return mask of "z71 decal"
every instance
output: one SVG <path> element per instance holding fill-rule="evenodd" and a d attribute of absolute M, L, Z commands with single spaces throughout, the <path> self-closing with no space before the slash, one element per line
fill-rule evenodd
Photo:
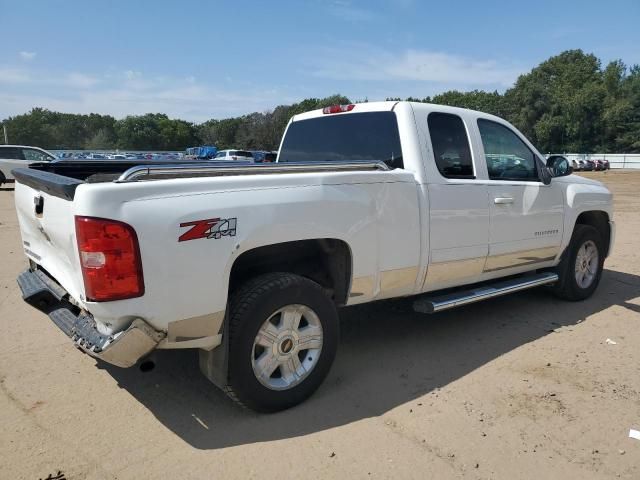
<path fill-rule="evenodd" d="M 236 230 L 237 218 L 219 219 L 221 218 L 214 218 L 212 219 L 207 219 L 182 223 L 181 222 L 180 227 L 188 227 L 189 229 L 179 237 L 178 241 L 181 242 L 203 238 L 212 239 L 219 239 L 224 236 L 228 236 L 232 237 L 236 235 Z"/>

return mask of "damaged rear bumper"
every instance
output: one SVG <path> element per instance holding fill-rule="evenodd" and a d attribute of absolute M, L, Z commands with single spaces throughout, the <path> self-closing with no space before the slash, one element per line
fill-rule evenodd
<path fill-rule="evenodd" d="M 33 270 L 29 269 L 20 274 L 17 279 L 24 300 L 33 307 L 47 314 L 53 322 L 85 352 L 108 363 L 121 367 L 131 367 L 140 359 L 152 351 L 165 336 L 163 332 L 158 332 L 141 319 L 135 319 L 127 329 L 110 335 L 101 333 L 97 329 L 95 320 L 89 313 L 82 311 L 68 301 L 68 293 L 54 280 L 41 270 Z"/>

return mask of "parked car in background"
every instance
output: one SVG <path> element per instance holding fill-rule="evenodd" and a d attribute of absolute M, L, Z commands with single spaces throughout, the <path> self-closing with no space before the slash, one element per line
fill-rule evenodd
<path fill-rule="evenodd" d="M 580 171 L 581 169 L 581 167 L 578 161 L 574 160 L 571 160 L 571 165 L 573 170 L 576 171 Z"/>
<path fill-rule="evenodd" d="M 581 171 L 592 171 L 595 169 L 595 165 L 593 161 L 589 160 L 580 160 L 579 162 Z"/>
<path fill-rule="evenodd" d="M 252 152 L 244 150 L 220 150 L 214 158 L 215 160 L 238 161 L 245 161 L 254 162 L 255 160 Z"/>
<path fill-rule="evenodd" d="M 254 161 L 257 163 L 275 163 L 277 156 L 277 152 L 273 151 L 253 151 Z"/>
<path fill-rule="evenodd" d="M 601 159 L 595 159 L 594 161 L 593 159 L 594 165 L 594 169 L 598 171 L 602 171 L 605 170 L 610 169 L 610 165 L 608 161 Z"/>
<path fill-rule="evenodd" d="M 51 153 L 38 147 L 15 145 L 0 145 L 0 186 L 8 181 L 13 181 L 12 169 L 20 167 L 27 167 L 30 163 L 39 162 L 49 162 L 57 159 L 57 157 Z"/>

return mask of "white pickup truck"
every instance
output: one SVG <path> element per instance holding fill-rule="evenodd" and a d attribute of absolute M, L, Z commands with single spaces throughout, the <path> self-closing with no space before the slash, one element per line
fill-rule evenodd
<path fill-rule="evenodd" d="M 291 118 L 275 164 L 149 164 L 129 162 L 55 162 L 15 170 L 15 199 L 25 253 L 31 266 L 18 279 L 25 300 L 46 314 L 87 353 L 123 368 L 134 365 L 155 349 L 199 348 L 201 371 L 235 400 L 258 411 L 276 411 L 293 406 L 311 395 L 327 375 L 336 353 L 339 332 L 338 307 L 396 297 L 415 296 L 414 309 L 429 313 L 540 285 L 569 300 L 581 300 L 594 293 L 613 242 L 612 195 L 601 183 L 573 175 L 563 156 L 546 159 L 514 127 L 500 118 L 474 111 L 421 103 L 383 102 L 328 107 Z"/>

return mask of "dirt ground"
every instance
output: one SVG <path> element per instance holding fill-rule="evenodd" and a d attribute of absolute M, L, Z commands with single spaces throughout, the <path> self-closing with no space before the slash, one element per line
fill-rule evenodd
<path fill-rule="evenodd" d="M 165 352 L 158 356 L 156 369 L 149 373 L 108 366 L 80 353 L 46 316 L 23 304 L 14 278 L 25 266 L 13 203 L 13 189 L 0 190 L 0 478 L 42 479 L 62 473 L 67 479 L 212 478 L 400 478 L 541 479 L 640 478 L 640 441 L 629 438 L 629 428 L 640 429 L 640 172 L 611 171 L 586 174 L 604 181 L 615 194 L 617 233 L 613 256 L 607 260 L 601 285 L 592 299 L 572 304 L 557 300 L 542 289 L 520 293 L 432 316 L 413 313 L 407 300 L 387 302 L 341 310 L 342 338 L 337 360 L 326 382 L 310 400 L 295 409 L 272 415 L 259 415 L 236 407 L 199 373 L 195 351 Z"/>

